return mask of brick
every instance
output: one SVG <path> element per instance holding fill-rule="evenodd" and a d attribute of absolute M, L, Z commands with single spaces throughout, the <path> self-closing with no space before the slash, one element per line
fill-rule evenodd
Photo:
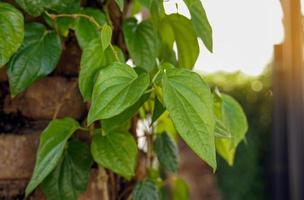
<path fill-rule="evenodd" d="M 0 152 L 0 199 L 4 200 L 23 199 L 23 197 L 26 186 L 30 179 L 34 168 L 36 155 L 39 143 L 39 137 L 42 130 L 46 125 L 46 122 L 43 122 L 35 124 L 34 130 L 23 130 L 22 133 L 8 134 L 0 134 L 0 149 L 2 149 Z M 102 200 L 103 191 L 100 185 L 100 178 L 98 178 L 98 169 L 92 169 L 90 181 L 88 185 L 87 191 L 80 196 L 79 200 Z M 40 187 L 31 195 L 32 196 L 28 199 L 33 200 L 46 200 Z M 82 133 L 77 133 L 78 137 Z"/>
<path fill-rule="evenodd" d="M 16 179 L 14 180 L 0 180 L 0 199 L 3 200 L 8 200 L 23 199 L 26 186 L 29 180 L 30 179 Z M 91 177 L 86 192 L 82 193 L 78 199 L 79 200 L 102 200 L 103 198 L 103 191 L 99 185 L 100 185 L 98 181 L 98 173 L 96 169 L 92 169 L 91 173 Z M 39 188 L 32 194 L 30 196 L 27 200 L 47 200 L 43 193 L 41 188 L 37 187 Z"/>
<path fill-rule="evenodd" d="M 60 103 L 61 106 L 57 118 L 68 117 L 79 119 L 82 117 L 86 109 L 86 105 L 84 103 L 77 86 L 78 86 L 76 79 L 71 80 L 61 77 L 47 77 L 32 85 L 24 92 L 16 97 L 12 99 L 8 96 L 6 97 L 4 105 L 4 112 L 9 113 L 15 113 L 20 112 L 24 116 L 31 119 L 38 120 L 51 120 L 55 112 L 56 108 Z"/>
<path fill-rule="evenodd" d="M 24 190 L 25 188 L 28 181 L 29 180 L 0 180 L 0 199 L 3 200 L 22 200 L 24 195 L 23 196 Z"/>
<path fill-rule="evenodd" d="M 23 135 L 4 134 L 0 134 L 0 180 L 9 179 L 25 179 L 30 178 L 35 164 L 35 158 L 38 145 L 39 141 L 39 135 L 41 131 L 33 131 L 25 130 Z"/>

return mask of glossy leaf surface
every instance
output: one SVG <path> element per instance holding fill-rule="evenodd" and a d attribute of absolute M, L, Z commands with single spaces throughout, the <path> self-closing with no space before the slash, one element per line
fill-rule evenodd
<path fill-rule="evenodd" d="M 26 196 L 28 196 L 56 167 L 63 154 L 65 146 L 68 140 L 75 131 L 79 128 L 79 124 L 74 120 L 70 118 L 65 118 L 61 119 L 57 119 L 50 122 L 46 129 L 42 132 L 38 149 L 35 166 L 32 177 L 26 189 Z"/>
<path fill-rule="evenodd" d="M 184 69 L 167 69 L 162 78 L 164 101 L 165 105 L 178 132 L 185 141 L 199 157 L 205 161 L 215 170 L 216 166 L 216 162 L 214 134 L 215 121 L 213 111 L 213 98 L 208 86 L 201 78 L 198 74 Z"/>
<path fill-rule="evenodd" d="M 100 72 L 94 87 L 93 91 L 92 100 L 92 104 L 88 116 L 88 124 L 90 124 L 96 120 L 105 119 L 113 117 L 121 113 L 131 106 L 136 103 L 143 94 L 148 87 L 150 82 L 148 74 L 144 73 L 139 75 L 129 66 L 125 64 L 119 63 L 115 63 L 100 71 Z"/>

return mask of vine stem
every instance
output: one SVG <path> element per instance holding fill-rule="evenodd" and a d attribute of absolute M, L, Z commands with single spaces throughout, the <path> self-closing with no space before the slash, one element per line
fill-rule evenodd
<path fill-rule="evenodd" d="M 52 14 L 46 11 L 45 10 L 46 15 L 50 17 L 52 20 L 56 20 L 58 18 L 67 17 L 76 19 L 79 18 L 84 18 L 86 19 L 95 25 L 97 29 L 101 29 L 101 27 L 97 21 L 92 17 L 87 15 L 78 13 L 76 14 L 64 14 L 66 13 L 60 14 Z"/>
<path fill-rule="evenodd" d="M 88 132 L 91 131 L 87 128 L 81 127 L 78 129 L 84 131 Z"/>
<path fill-rule="evenodd" d="M 155 90 L 154 86 L 153 88 L 146 90 L 144 94 L 147 94 Z"/>
<path fill-rule="evenodd" d="M 155 84 L 155 82 L 158 76 L 161 72 L 161 70 L 158 70 L 158 71 L 154 76 L 152 79 L 152 83 Z"/>
<path fill-rule="evenodd" d="M 117 62 L 119 62 L 120 61 L 117 53 L 114 48 L 112 44 L 109 45 L 112 51 Z"/>
<path fill-rule="evenodd" d="M 102 27 L 93 17 L 83 14 L 52 14 L 46 11 L 45 10 L 45 14 L 49 17 L 54 21 L 56 21 L 57 18 L 61 18 L 66 17 L 77 19 L 78 18 L 84 18 L 88 20 L 88 21 L 92 23 L 96 26 L 97 30 L 101 30 L 102 28 Z M 117 62 L 119 62 L 120 61 L 116 51 L 115 50 L 112 44 L 110 44 L 110 47 L 112 51 Z"/>
<path fill-rule="evenodd" d="M 109 178 L 107 173 L 103 167 L 99 166 L 98 174 L 97 179 L 98 185 L 99 189 L 102 189 L 102 199 L 105 200 L 109 200 L 108 184 L 108 180 Z"/>
<path fill-rule="evenodd" d="M 74 88 L 77 86 L 77 81 L 75 81 L 70 87 L 65 95 L 60 101 L 58 104 L 56 104 L 55 110 L 52 118 L 55 119 L 56 119 L 59 113 L 61 108 L 64 104 L 65 100 L 66 100 L 70 99 Z"/>

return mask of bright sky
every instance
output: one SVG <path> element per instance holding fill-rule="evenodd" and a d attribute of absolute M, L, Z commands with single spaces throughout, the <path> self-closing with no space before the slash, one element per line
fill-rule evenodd
<path fill-rule="evenodd" d="M 239 70 L 250 75 L 257 75 L 261 73 L 266 65 L 271 61 L 273 53 L 273 45 L 281 42 L 283 38 L 282 13 L 279 0 L 201 0 L 204 6 L 213 30 L 214 54 L 209 53 L 200 42 L 202 48 L 197 62 L 195 66 L 196 70 L 204 72 L 213 72 L 221 70 L 231 72 Z M 163 2 L 167 13 L 171 13 L 176 12 L 176 8 L 175 3 L 178 3 L 179 12 L 189 17 L 190 16 L 182 0 L 168 0 Z"/>

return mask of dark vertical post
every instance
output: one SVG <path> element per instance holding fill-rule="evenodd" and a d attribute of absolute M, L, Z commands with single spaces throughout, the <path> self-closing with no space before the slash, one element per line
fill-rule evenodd
<path fill-rule="evenodd" d="M 272 195 L 273 199 L 278 200 L 288 200 L 290 195 L 289 190 L 288 160 L 287 141 L 287 117 L 286 115 L 287 111 L 286 107 L 287 103 L 287 91 L 286 68 L 282 65 L 283 59 L 283 45 L 276 45 L 274 49 L 273 75 L 273 121 L 272 148 L 271 146 L 272 152 Z"/>
<path fill-rule="evenodd" d="M 287 148 L 288 158 L 288 163 L 289 187 L 290 197 L 287 199 L 300 200 L 304 200 L 304 154 L 301 152 L 304 147 L 304 99 L 303 54 L 303 30 L 300 0 L 281 0 L 284 16 L 285 40 L 282 46 L 282 68 L 284 72 L 282 76 L 282 82 L 286 81 L 283 87 L 286 87 L 286 93 L 282 87 L 282 91 L 278 88 L 274 91 L 283 95 L 275 95 L 276 98 L 286 98 L 286 104 L 281 108 L 286 109 L 284 113 L 276 113 L 275 118 L 275 124 L 278 118 L 284 119 L 284 114 L 286 118 L 286 125 L 281 128 L 286 128 L 287 132 L 286 143 L 288 147 L 282 146 L 283 149 Z M 277 128 L 273 129 L 277 131 L 283 131 L 278 129 L 280 125 L 276 124 Z M 275 101 L 280 101 L 279 99 L 275 99 Z M 279 135 L 276 137 L 285 137 Z M 278 87 L 278 85 L 274 86 Z"/>

